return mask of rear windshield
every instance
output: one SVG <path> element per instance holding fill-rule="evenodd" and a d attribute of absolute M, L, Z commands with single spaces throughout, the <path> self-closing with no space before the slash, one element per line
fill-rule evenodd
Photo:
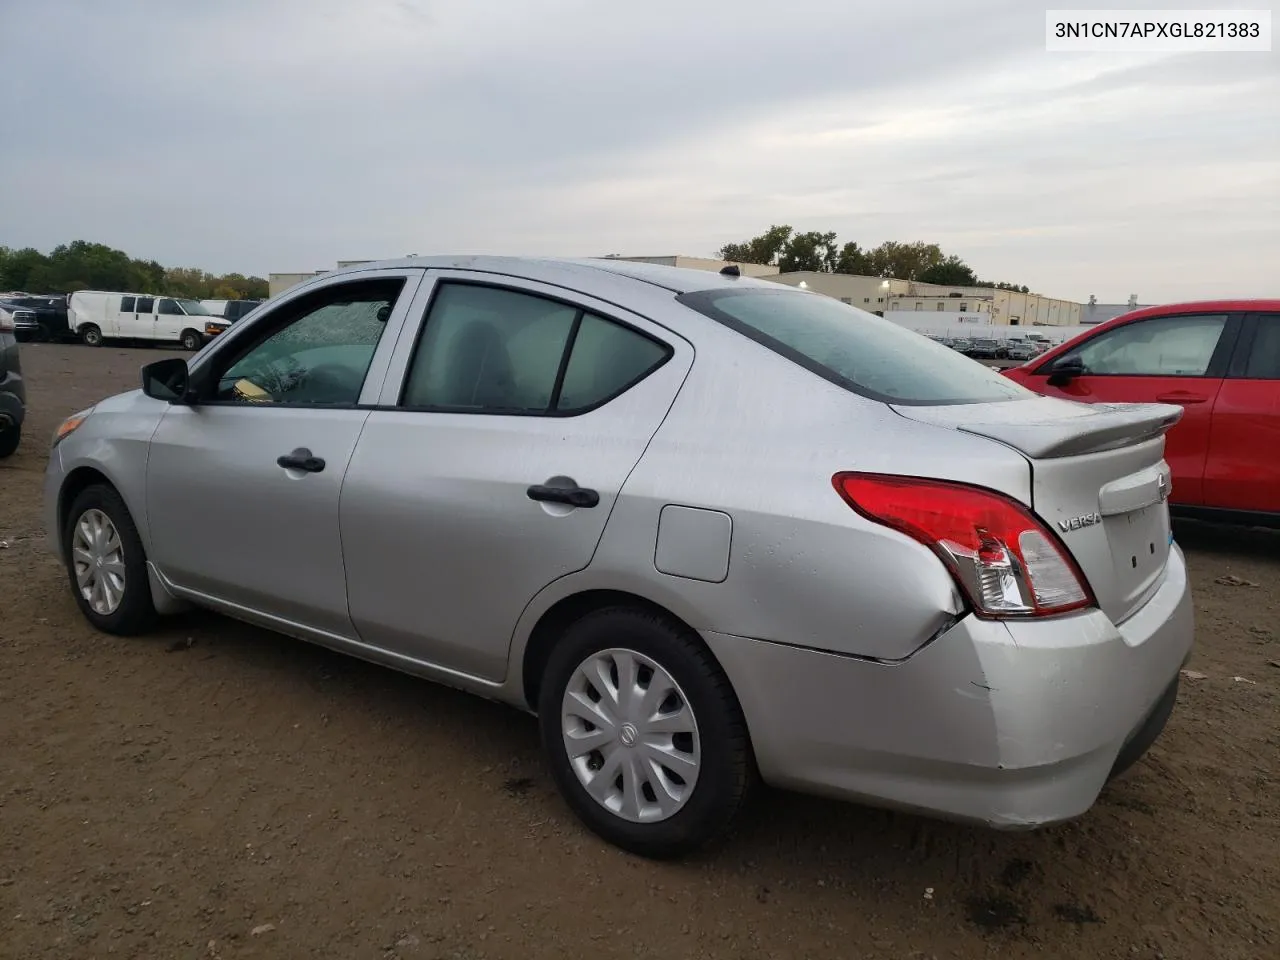
<path fill-rule="evenodd" d="M 967 404 L 1029 398 L 1034 394 L 991 369 L 919 334 L 824 295 L 787 289 L 772 290 L 753 287 L 742 289 L 719 289 L 681 295 L 677 299 L 685 305 L 733 329 L 829 381 L 862 396 L 888 403 L 915 405 Z"/>

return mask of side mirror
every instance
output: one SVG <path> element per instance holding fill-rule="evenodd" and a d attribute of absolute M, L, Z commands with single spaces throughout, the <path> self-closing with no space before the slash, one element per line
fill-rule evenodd
<path fill-rule="evenodd" d="M 1050 375 L 1047 383 L 1052 386 L 1063 386 L 1085 373 L 1085 367 L 1080 357 L 1076 355 L 1062 358 L 1053 362 L 1049 369 Z"/>
<path fill-rule="evenodd" d="M 176 357 L 159 360 L 142 367 L 142 390 L 146 396 L 173 404 L 186 405 L 195 401 L 191 390 L 188 367 L 184 358 Z"/>

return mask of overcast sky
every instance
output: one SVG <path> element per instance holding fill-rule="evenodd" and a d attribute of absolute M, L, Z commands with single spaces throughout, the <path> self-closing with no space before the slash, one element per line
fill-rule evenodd
<path fill-rule="evenodd" d="M 0 0 L 0 245 L 49 247 L 78 238 L 103 242 L 163 263 L 260 274 L 330 268 L 336 260 L 437 253 L 705 255 L 776 223 L 826 230 L 869 247 L 887 239 L 934 241 L 968 261 L 983 278 L 1017 281 L 1052 296 L 1152 302 L 1226 295 L 1280 296 L 1280 54 L 1117 55 L 1045 53 L 1044 6 L 1019 0 L 934 0 L 894 5 L 853 0 L 641 0 L 619 4 L 592 0 Z"/>

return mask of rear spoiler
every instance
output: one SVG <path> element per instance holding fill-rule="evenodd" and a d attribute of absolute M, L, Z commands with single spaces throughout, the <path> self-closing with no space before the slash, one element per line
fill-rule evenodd
<path fill-rule="evenodd" d="M 1144 442 L 1162 436 L 1182 418 L 1184 411 L 1181 406 L 1161 403 L 1107 403 L 1085 404 L 1045 397 L 986 405 L 958 405 L 924 408 L 914 406 L 894 409 L 907 417 L 994 440 L 1012 448 L 1032 459 L 1052 459 L 1090 454 Z"/>

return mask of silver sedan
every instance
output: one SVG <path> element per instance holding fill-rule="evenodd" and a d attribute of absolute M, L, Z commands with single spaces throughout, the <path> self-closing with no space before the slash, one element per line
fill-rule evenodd
<path fill-rule="evenodd" d="M 193 357 L 163 359 L 144 367 L 141 387 L 76 414 L 58 428 L 46 479 L 47 522 L 82 613 L 97 629 L 129 636 L 192 604 L 514 705 L 538 715 L 550 770 L 568 805 L 600 836 L 645 856 L 676 857 L 724 831 L 756 782 L 1006 828 L 1031 828 L 1084 814 L 1108 780 L 1140 757 L 1164 726 L 1194 634 L 1186 568 L 1170 532 L 1164 438 L 1180 407 L 1083 405 L 1039 396 L 945 347 L 829 297 L 743 277 L 608 260 L 418 258 L 327 273 L 272 300 Z"/>

